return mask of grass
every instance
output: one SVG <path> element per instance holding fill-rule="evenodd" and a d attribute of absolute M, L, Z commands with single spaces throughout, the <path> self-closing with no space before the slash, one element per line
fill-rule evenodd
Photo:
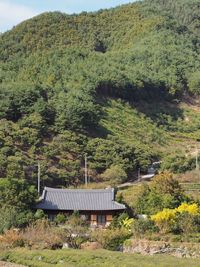
<path fill-rule="evenodd" d="M 140 183 L 136 184 L 127 188 L 119 189 L 117 193 L 117 197 L 121 195 L 122 193 L 123 199 L 130 207 L 134 207 L 136 202 L 138 198 L 138 194 L 140 193 L 142 185 L 143 185 L 143 183 Z"/>
<path fill-rule="evenodd" d="M 102 250 L 93 251 L 73 250 L 61 250 L 51 251 L 47 250 L 39 251 L 35 251 L 24 249 L 17 249 L 8 251 L 4 252 L 0 252 L 0 260 L 12 262 L 32 267 L 49 267 L 53 266 L 60 267 L 99 267 L 151 267 L 189 267 L 200 267 L 200 259 L 181 259 L 170 256 L 162 255 L 150 256 L 146 256 L 135 254 L 125 254 L 118 252 L 113 252 Z"/>
<path fill-rule="evenodd" d="M 140 103 L 132 105 L 119 100 L 108 100 L 104 105 L 104 117 L 100 123 L 103 128 L 107 129 L 107 131 L 113 135 L 118 137 L 126 143 L 139 144 L 150 146 L 153 151 L 157 152 L 159 151 L 165 155 L 180 153 L 194 157 L 196 152 L 196 147 L 197 145 L 200 149 L 198 140 L 200 140 L 200 109 L 195 104 L 192 106 L 188 104 L 172 104 L 166 102 L 154 105 L 146 103 Z"/>
<path fill-rule="evenodd" d="M 181 183 L 182 188 L 186 191 L 192 191 L 195 190 L 193 191 L 198 190 L 199 192 L 200 188 L 200 183 Z"/>
<path fill-rule="evenodd" d="M 158 145 L 163 145 L 167 136 L 164 131 L 160 129 L 154 124 L 152 120 L 140 112 L 139 112 L 134 108 L 129 105 L 129 104 L 119 100 L 111 100 L 106 102 L 106 107 L 104 108 L 105 116 L 101 121 L 101 125 L 114 135 L 119 137 L 121 141 L 122 140 L 128 143 L 134 143 L 141 142 L 144 144 L 150 144 L 155 143 Z"/>

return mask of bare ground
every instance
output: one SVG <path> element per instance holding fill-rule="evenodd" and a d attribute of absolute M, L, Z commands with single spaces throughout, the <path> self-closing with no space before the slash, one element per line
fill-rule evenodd
<path fill-rule="evenodd" d="M 26 267 L 24 266 L 11 263 L 4 262 L 0 261 L 0 267 Z"/>

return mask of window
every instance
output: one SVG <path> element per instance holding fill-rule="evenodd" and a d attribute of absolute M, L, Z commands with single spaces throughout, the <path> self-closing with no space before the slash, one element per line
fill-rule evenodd
<path fill-rule="evenodd" d="M 105 225 L 106 223 L 106 215 L 97 215 L 97 224 L 100 225 Z"/>

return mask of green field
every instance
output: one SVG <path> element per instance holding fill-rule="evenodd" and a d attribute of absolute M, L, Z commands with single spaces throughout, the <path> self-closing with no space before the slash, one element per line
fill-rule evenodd
<path fill-rule="evenodd" d="M 200 259 L 181 259 L 169 256 L 147 256 L 128 254 L 123 254 L 119 252 L 113 252 L 102 250 L 94 251 L 72 250 L 63 250 L 51 251 L 47 250 L 41 251 L 35 251 L 24 249 L 18 249 L 4 252 L 0 252 L 0 260 L 8 261 L 26 265 L 32 267 L 42 267 L 55 266 L 59 267 L 64 266 L 70 267 L 85 266 L 90 267 L 95 266 L 99 267 L 103 266 L 116 267 L 152 267 L 156 266 L 163 267 L 189 267 L 187 266 L 194 267 L 200 266 Z"/>

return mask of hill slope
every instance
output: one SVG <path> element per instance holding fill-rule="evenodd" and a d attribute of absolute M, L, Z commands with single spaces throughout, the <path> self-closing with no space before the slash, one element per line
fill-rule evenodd
<path fill-rule="evenodd" d="M 174 171 L 183 171 L 193 168 L 192 156 L 196 145 L 196 140 L 200 138 L 200 124 L 198 97 L 200 91 L 199 24 L 200 0 L 171 1 L 150 0 L 92 13 L 83 13 L 79 15 L 67 15 L 56 12 L 43 14 L 20 24 L 0 37 L 0 177 L 24 177 L 33 183 L 36 179 L 36 161 L 40 159 L 42 166 L 42 174 L 45 185 L 68 185 L 80 183 L 83 179 L 83 159 L 86 152 L 90 157 L 90 174 L 95 181 L 102 179 L 104 171 L 108 168 L 115 178 L 113 164 L 124 172 L 123 179 L 134 178 L 139 167 L 144 171 L 153 160 L 163 160 L 163 168 L 170 168 Z M 194 101 L 195 105 L 188 102 Z"/>

